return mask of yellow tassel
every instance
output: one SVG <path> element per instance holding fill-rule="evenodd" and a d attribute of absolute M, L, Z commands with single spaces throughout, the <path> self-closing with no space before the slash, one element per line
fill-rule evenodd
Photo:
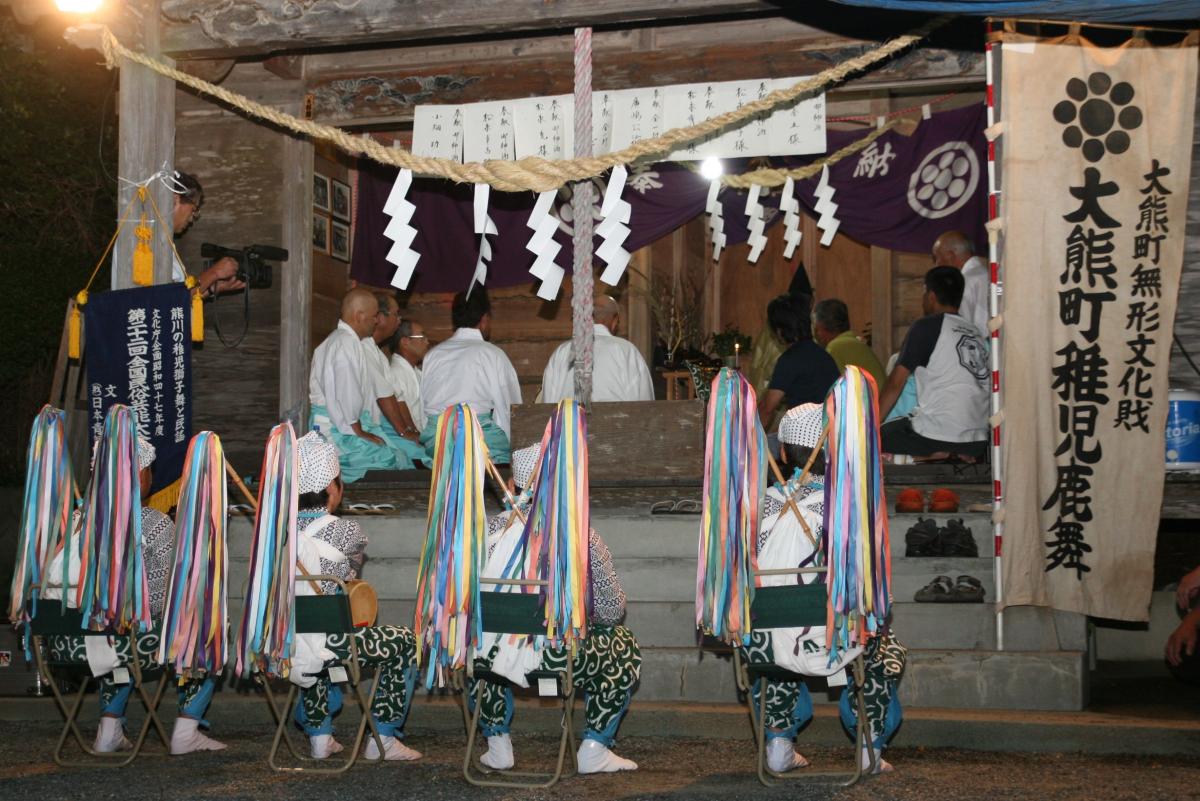
<path fill-rule="evenodd" d="M 193 343 L 203 343 L 204 339 L 204 330 L 203 301 L 199 292 L 196 290 L 197 282 L 194 276 L 189 275 L 186 280 L 185 284 L 191 292 L 192 303 L 191 316 L 191 331 Z"/>
<path fill-rule="evenodd" d="M 176 481 L 160 490 L 144 501 L 143 505 L 156 509 L 164 514 L 168 514 L 171 508 L 177 504 L 180 491 L 180 480 Z"/>
<path fill-rule="evenodd" d="M 132 266 L 132 279 L 134 284 L 140 286 L 148 286 L 154 283 L 154 256 L 151 246 L 152 230 L 147 221 L 147 216 L 143 213 L 135 230 L 136 243 L 133 255 Z"/>
<path fill-rule="evenodd" d="M 88 296 L 87 290 L 83 290 L 77 294 L 68 318 L 68 359 L 80 360 L 82 351 L 82 307 L 87 304 Z"/>

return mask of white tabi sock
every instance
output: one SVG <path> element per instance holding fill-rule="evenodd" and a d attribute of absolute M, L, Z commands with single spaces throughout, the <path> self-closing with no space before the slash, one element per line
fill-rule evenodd
<path fill-rule="evenodd" d="M 170 754 L 179 755 L 199 751 L 212 751 L 226 749 L 226 745 L 206 736 L 198 728 L 199 720 L 180 716 L 176 720 L 171 737 Z"/>
<path fill-rule="evenodd" d="M 487 737 L 488 749 L 480 758 L 480 762 L 485 766 L 494 770 L 508 770 L 514 766 L 515 761 L 511 738 L 508 733 L 491 736 Z"/>
<path fill-rule="evenodd" d="M 625 759 L 618 756 L 600 742 L 590 739 L 584 739 L 578 750 L 577 757 L 579 774 L 585 774 L 631 770 L 637 770 L 637 764 L 631 760 Z"/>
<path fill-rule="evenodd" d="M 343 746 L 335 740 L 332 734 L 310 735 L 310 751 L 313 759 L 324 759 L 343 750 Z"/>
<path fill-rule="evenodd" d="M 93 750 L 99 753 L 111 753 L 130 750 L 134 747 L 126 737 L 122 722 L 119 718 L 102 716 L 93 746 Z"/>
<path fill-rule="evenodd" d="M 419 759 L 423 754 L 405 745 L 394 736 L 383 736 L 379 737 L 383 744 L 383 760 L 388 761 L 409 761 Z M 381 758 L 378 744 L 373 736 L 368 736 L 366 745 L 362 755 L 365 760 L 377 760 Z"/>
<path fill-rule="evenodd" d="M 783 773 L 795 769 L 807 767 L 809 763 L 803 756 L 794 750 L 792 741 L 784 737 L 777 737 L 768 740 L 766 749 L 767 765 L 769 769 L 777 773 Z"/>

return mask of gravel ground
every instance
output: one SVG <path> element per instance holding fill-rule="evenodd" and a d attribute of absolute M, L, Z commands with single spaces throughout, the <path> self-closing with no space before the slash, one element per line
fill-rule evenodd
<path fill-rule="evenodd" d="M 411 737 L 408 742 L 426 755 L 419 763 L 357 766 L 341 777 L 305 777 L 271 772 L 264 761 L 268 743 L 259 731 L 222 732 L 230 748 L 225 752 L 173 758 L 152 755 L 124 769 L 59 769 L 48 757 L 59 728 L 49 723 L 0 723 L 0 799 L 223 799 L 408 799 L 456 801 L 464 797 L 484 799 L 724 799 L 884 799 L 934 801 L 945 799 L 1124 799 L 1177 801 L 1195 796 L 1200 783 L 1200 760 L 1169 758 L 1100 757 L 1074 754 L 1020 754 L 924 749 L 895 749 L 887 755 L 898 770 L 889 776 L 872 778 L 849 790 L 788 784 L 779 788 L 763 789 L 753 776 L 751 742 L 626 737 L 617 750 L 642 765 L 636 773 L 572 778 L 547 791 L 506 791 L 467 786 L 460 773 L 462 738 L 446 736 Z M 517 757 L 549 753 L 554 744 L 547 738 L 516 738 Z M 805 754 L 820 768 L 848 756 L 846 749 L 814 749 Z"/>

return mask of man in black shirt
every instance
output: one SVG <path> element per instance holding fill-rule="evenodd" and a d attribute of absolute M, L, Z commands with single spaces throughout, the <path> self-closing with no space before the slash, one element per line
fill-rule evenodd
<path fill-rule="evenodd" d="M 759 411 L 764 427 L 768 427 L 778 408 L 785 410 L 802 403 L 823 403 L 826 395 L 839 376 L 839 371 L 835 362 L 825 349 L 813 341 L 811 327 L 811 297 L 806 295 L 782 295 L 771 301 L 767 309 L 768 325 L 788 347 L 776 362 L 767 392 L 759 399 Z"/>

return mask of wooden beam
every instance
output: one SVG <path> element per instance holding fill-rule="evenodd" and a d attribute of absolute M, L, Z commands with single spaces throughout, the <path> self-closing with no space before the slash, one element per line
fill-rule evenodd
<path fill-rule="evenodd" d="M 312 261 L 312 238 L 313 146 L 311 141 L 282 133 L 283 160 L 281 180 L 283 245 L 289 252 L 289 259 L 280 267 L 281 282 L 279 418 L 291 420 L 298 434 L 306 430 L 308 411 L 308 368 L 310 348 L 310 332 Z M 299 103 L 285 109 L 290 113 L 299 114 Z"/>
<path fill-rule="evenodd" d="M 652 264 L 650 247 L 646 246 L 634 252 L 631 259 L 626 296 L 627 310 L 625 325 L 625 335 L 638 349 L 648 364 L 652 364 L 653 356 L 652 324 L 649 300 L 651 289 Z"/>
<path fill-rule="evenodd" d="M 208 0 L 162 0 L 163 50 L 176 58 L 214 58 L 336 46 L 362 46 L 373 43 L 490 35 L 499 36 L 521 31 L 567 29 L 583 25 L 621 25 L 656 19 L 675 19 L 702 16 L 761 14 L 779 10 L 770 0 L 555 0 L 449 0 L 398 3 L 394 0 L 309 0 L 300 4 L 292 0 L 226 0 L 218 4 Z"/>
<path fill-rule="evenodd" d="M 118 175 L 128 181 L 141 182 L 166 165 L 174 166 L 175 112 L 175 87 L 173 82 L 139 65 L 122 61 L 119 80 L 118 130 L 119 148 Z M 154 283 L 164 283 L 171 280 L 173 259 L 172 241 L 174 234 L 172 227 L 174 195 L 161 181 L 154 181 L 149 186 L 150 194 L 161 215 L 161 220 L 150 223 L 153 230 L 151 245 L 154 256 Z M 132 220 L 124 221 L 113 252 L 112 289 L 132 287 L 132 257 L 136 243 L 135 226 L 142 206 L 135 202 L 131 208 Z M 141 32 L 143 52 L 159 55 L 159 32 L 156 24 L 158 0 L 144 0 L 142 5 L 144 24 Z M 136 194 L 137 187 L 122 181 L 118 187 L 118 215 L 122 214 Z M 148 219 L 154 219 L 153 206 L 147 203 L 146 212 Z"/>
<path fill-rule="evenodd" d="M 409 120 L 416 105 L 430 103 L 463 103 L 571 93 L 573 64 L 570 52 L 533 57 L 393 69 L 381 68 L 365 73 L 348 62 L 340 73 L 329 70 L 308 83 L 315 99 L 314 117 L 319 120 L 356 121 Z M 811 49 L 798 48 L 790 41 L 713 44 L 707 47 L 622 53 L 617 57 L 596 57 L 593 66 L 596 91 L 697 82 L 778 78 L 813 74 L 870 50 L 876 44 L 848 42 Z M 982 55 L 971 52 L 923 48 L 910 52 L 844 86 L 859 88 L 908 82 L 951 81 L 983 78 Z"/>
<path fill-rule="evenodd" d="M 193 60 L 181 62 L 177 67 L 182 71 L 211 83 L 219 85 L 228 75 L 236 63 L 235 59 L 215 59 Z"/>

